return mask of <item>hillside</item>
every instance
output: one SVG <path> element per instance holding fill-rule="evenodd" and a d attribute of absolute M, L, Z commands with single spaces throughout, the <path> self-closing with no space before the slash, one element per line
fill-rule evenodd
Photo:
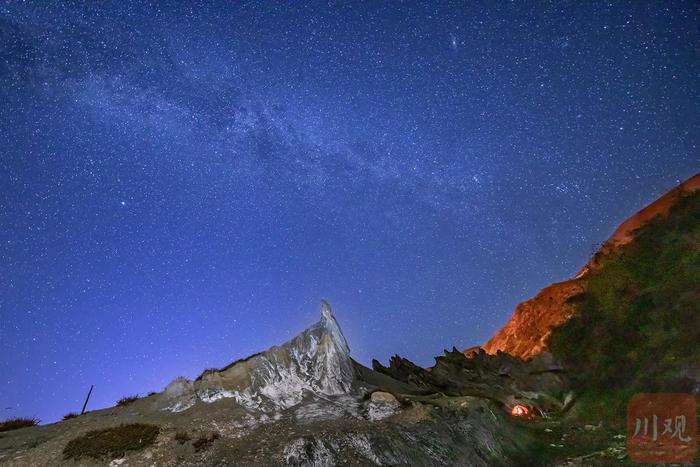
<path fill-rule="evenodd" d="M 517 461 L 534 443 L 534 434 L 511 415 L 512 407 L 522 403 L 538 414 L 559 414 L 568 400 L 565 382 L 546 362 L 526 362 L 503 355 L 491 356 L 482 352 L 469 359 L 456 349 L 438 358 L 431 373 L 397 356 L 387 369 L 376 362 L 376 371 L 354 361 L 341 330 L 327 303 L 322 302 L 320 319 L 286 343 L 237 361 L 221 369 L 207 369 L 197 379 L 177 378 L 161 392 L 124 400 L 114 407 L 88 412 L 54 424 L 15 429 L 0 433 L 0 464 L 11 466 L 77 465 L 144 466 L 246 466 L 423 465 L 427 466 L 460 465 L 520 465 Z"/>
<path fill-rule="evenodd" d="M 327 302 L 322 300 L 320 318 L 289 341 L 217 369 L 207 369 L 197 379 L 175 378 L 163 391 L 121 401 L 117 406 L 76 415 L 54 424 L 14 429 L 0 432 L 0 464 L 12 466 L 64 465 L 135 466 L 250 466 L 419 465 L 423 466 L 632 465 L 625 450 L 625 405 L 631 393 L 647 390 L 700 393 L 700 174 L 623 224 L 579 277 L 547 287 L 534 298 L 519 305 L 511 321 L 483 349 L 451 350 L 435 358 L 435 364 L 427 370 L 396 354 L 386 366 L 374 360 L 370 369 L 353 360 L 345 337 Z"/>
<path fill-rule="evenodd" d="M 565 367 L 576 369 L 572 374 L 579 387 L 610 391 L 617 388 L 628 390 L 697 392 L 700 388 L 700 190 L 679 196 L 663 215 L 648 220 L 631 233 L 624 234 L 630 241 L 607 251 L 597 259 L 597 266 L 588 272 L 586 291 L 572 299 L 576 311 L 568 321 L 552 330 L 549 345 L 551 352 L 561 360 Z"/>
<path fill-rule="evenodd" d="M 670 213 L 680 204 L 692 203 L 700 189 L 700 174 L 697 174 L 675 188 L 632 216 L 620 225 L 590 260 L 572 280 L 550 285 L 533 298 L 519 305 L 510 319 L 483 347 L 488 353 L 495 353 L 499 350 L 520 358 L 529 359 L 546 349 L 553 329 L 571 319 L 577 309 L 576 303 L 580 302 L 590 283 L 599 274 L 606 278 L 613 274 L 614 266 L 609 271 L 605 271 L 609 262 L 614 261 L 616 265 L 618 256 L 623 251 L 635 252 L 643 248 L 663 249 L 673 245 L 667 245 L 660 239 L 647 239 L 642 242 L 639 238 L 638 232 L 646 226 L 652 224 L 656 226 L 660 224 L 676 225 L 675 217 L 669 218 Z M 676 216 L 687 216 L 688 224 L 684 228 L 691 229 L 693 221 L 692 208 L 688 208 L 690 212 L 677 213 Z M 620 275 L 620 279 L 612 282 L 620 287 L 629 287 L 621 282 L 625 277 Z M 665 232 L 660 226 L 653 235 Z M 685 252 L 692 253 L 692 247 Z M 687 237 L 688 243 L 693 240 Z M 682 235 L 683 231 L 675 234 Z"/>

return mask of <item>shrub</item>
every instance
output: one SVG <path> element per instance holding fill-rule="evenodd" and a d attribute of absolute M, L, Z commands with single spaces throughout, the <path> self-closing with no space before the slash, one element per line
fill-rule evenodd
<path fill-rule="evenodd" d="M 125 406 L 141 398 L 137 395 L 133 395 L 131 396 L 126 396 L 117 401 L 116 405 L 120 407 Z"/>
<path fill-rule="evenodd" d="M 220 437 L 218 433 L 214 432 L 207 432 L 209 433 L 204 433 L 199 436 L 192 444 L 195 449 L 195 452 L 198 452 L 208 448 L 214 441 Z"/>
<path fill-rule="evenodd" d="M 153 444 L 160 430 L 159 426 L 137 423 L 91 431 L 68 442 L 63 451 L 64 458 L 77 460 L 83 457 L 89 457 L 97 459 L 121 458 L 129 451 L 140 450 Z"/>
<path fill-rule="evenodd" d="M 71 419 L 76 418 L 80 415 L 74 412 L 69 412 L 71 413 L 68 413 L 63 416 L 63 420 L 67 420 Z"/>
<path fill-rule="evenodd" d="M 8 431 L 21 428 L 35 426 L 39 424 L 39 420 L 35 418 L 11 418 L 0 422 L 0 432 Z"/>
<path fill-rule="evenodd" d="M 177 431 L 174 438 L 179 444 L 183 444 L 190 440 L 191 438 L 187 432 L 185 431 Z"/>

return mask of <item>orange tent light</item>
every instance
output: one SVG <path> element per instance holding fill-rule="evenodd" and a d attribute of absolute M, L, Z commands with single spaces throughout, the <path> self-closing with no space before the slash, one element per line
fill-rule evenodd
<path fill-rule="evenodd" d="M 511 413 L 514 416 L 520 416 L 518 417 L 528 416 L 530 411 L 527 407 L 521 404 L 517 404 L 512 408 Z"/>

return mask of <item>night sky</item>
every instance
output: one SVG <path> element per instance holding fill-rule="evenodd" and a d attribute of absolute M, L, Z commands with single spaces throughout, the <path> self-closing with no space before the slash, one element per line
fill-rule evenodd
<path fill-rule="evenodd" d="M 79 409 L 91 383 L 96 385 L 89 408 L 109 406 L 124 395 L 160 390 L 177 375 L 190 377 L 287 340 L 319 318 L 319 299 L 329 299 L 357 360 L 365 364 L 398 353 L 424 366 L 452 345 L 462 348 L 484 343 L 511 315 L 516 305 L 550 283 L 572 277 L 602 240 L 625 218 L 700 169 L 700 14 L 697 2 L 511 2 L 191 3 L 136 3 L 2 2 L 0 15 L 0 418 L 36 415 L 47 423 Z"/>

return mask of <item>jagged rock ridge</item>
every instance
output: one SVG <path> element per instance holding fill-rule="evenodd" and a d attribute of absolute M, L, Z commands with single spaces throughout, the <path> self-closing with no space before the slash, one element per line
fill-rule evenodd
<path fill-rule="evenodd" d="M 531 361 L 527 362 L 501 352 L 494 355 L 488 354 L 482 349 L 465 356 L 463 352 L 454 348 L 435 358 L 435 365 L 428 369 L 421 368 L 410 361 L 397 355 L 392 357 L 387 368 L 374 359 L 373 370 L 414 387 L 416 394 L 434 394 L 439 393 L 453 397 L 466 396 L 482 398 L 495 402 L 508 410 L 518 404 L 524 404 L 542 414 L 561 411 L 570 397 L 565 379 L 560 373 L 561 368 L 548 353 L 544 353 Z"/>

